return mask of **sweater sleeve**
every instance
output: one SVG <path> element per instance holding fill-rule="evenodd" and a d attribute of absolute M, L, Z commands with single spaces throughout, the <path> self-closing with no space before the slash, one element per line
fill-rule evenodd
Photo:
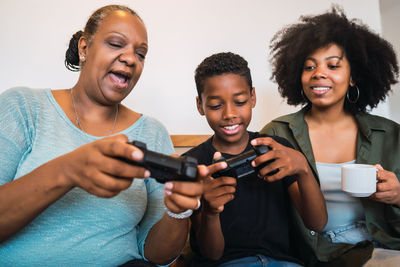
<path fill-rule="evenodd" d="M 147 205 L 145 214 L 139 226 L 138 237 L 138 242 L 140 254 L 144 257 L 144 246 L 148 233 L 153 226 L 161 219 L 164 213 L 164 185 L 158 182 L 154 179 L 150 178 L 145 180 L 147 192 Z M 148 147 L 151 150 L 161 153 L 169 155 L 174 153 L 173 146 L 171 140 L 167 131 L 163 125 L 157 121 L 151 118 L 152 122 L 151 127 L 146 127 L 147 136 L 151 135 L 150 132 L 155 133 L 154 139 L 150 141 L 150 140 L 147 141 Z"/>
<path fill-rule="evenodd" d="M 34 135 L 35 105 L 32 101 L 33 97 L 31 96 L 30 89 L 24 88 L 14 88 L 3 92 L 0 96 L 0 180 L 0 186 L 13 180 L 18 169 L 20 163 L 24 158 L 30 152 L 32 141 Z"/>

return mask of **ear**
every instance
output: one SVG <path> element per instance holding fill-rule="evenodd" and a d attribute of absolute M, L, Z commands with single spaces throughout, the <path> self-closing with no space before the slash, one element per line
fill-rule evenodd
<path fill-rule="evenodd" d="M 254 108 L 256 104 L 256 94 L 254 86 L 251 90 L 251 100 L 252 108 Z"/>
<path fill-rule="evenodd" d="M 196 96 L 196 102 L 198 111 L 200 114 L 200 115 L 204 116 L 205 114 L 202 106 L 202 102 L 199 97 L 200 96 Z"/>
<path fill-rule="evenodd" d="M 78 43 L 79 56 L 80 58 L 83 57 L 87 57 L 87 55 L 88 41 L 86 37 L 82 35 L 79 40 Z"/>
<path fill-rule="evenodd" d="M 353 80 L 351 76 L 350 75 L 350 80 L 349 84 L 351 87 L 355 86 L 355 82 Z"/>

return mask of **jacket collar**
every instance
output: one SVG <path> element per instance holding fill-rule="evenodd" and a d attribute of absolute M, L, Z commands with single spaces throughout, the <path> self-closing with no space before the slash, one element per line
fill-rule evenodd
<path fill-rule="evenodd" d="M 387 127 L 383 122 L 381 117 L 368 114 L 369 113 L 361 112 L 355 115 L 356 120 L 358 124 L 359 130 L 363 136 L 370 140 L 371 134 L 373 130 L 380 131 L 386 131 Z M 307 128 L 307 134 L 308 132 L 308 128 L 306 123 L 304 119 L 305 114 L 310 108 L 306 106 L 297 112 L 280 117 L 273 120 L 274 121 L 288 123 L 291 130 L 294 132 L 298 131 L 302 132 L 305 130 L 302 128 Z"/>
<path fill-rule="evenodd" d="M 288 124 L 299 147 L 307 159 L 317 177 L 318 177 L 314 155 L 309 137 L 308 126 L 303 117 L 310 108 L 306 106 L 297 112 L 280 117 L 273 120 L 274 121 Z M 359 131 L 359 138 L 368 140 L 367 142 L 363 142 L 363 146 L 357 145 L 357 157 L 356 161 L 360 163 L 367 162 L 371 149 L 373 131 L 386 131 L 387 127 L 381 117 L 362 112 L 355 115 L 355 118 L 357 122 Z M 359 139 L 356 143 L 361 143 Z"/>

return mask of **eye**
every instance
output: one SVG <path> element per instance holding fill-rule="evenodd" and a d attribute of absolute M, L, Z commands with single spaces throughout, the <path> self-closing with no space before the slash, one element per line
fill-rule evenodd
<path fill-rule="evenodd" d="M 217 110 L 221 108 L 223 106 L 220 104 L 216 105 L 207 105 L 209 109 L 210 108 L 212 110 Z"/>
<path fill-rule="evenodd" d="M 146 56 L 146 54 L 142 53 L 137 53 L 138 57 L 143 61 L 145 60 Z"/>
<path fill-rule="evenodd" d="M 315 66 L 313 65 L 305 65 L 303 69 L 305 71 L 309 71 L 315 69 Z"/>
<path fill-rule="evenodd" d="M 334 69 L 332 70 L 340 68 L 340 66 L 335 64 L 329 64 L 328 67 L 330 69 Z"/>
<path fill-rule="evenodd" d="M 142 47 L 138 47 L 140 48 L 136 48 L 135 51 L 135 52 L 141 61 L 144 61 L 146 57 L 147 53 L 147 49 Z"/>
<path fill-rule="evenodd" d="M 243 101 L 235 101 L 235 104 L 238 106 L 243 106 L 244 105 L 249 101 L 247 100 Z"/>
<path fill-rule="evenodd" d="M 110 42 L 108 43 L 109 45 L 110 46 L 114 48 L 121 48 L 122 46 L 122 44 L 120 43 L 114 42 Z"/>

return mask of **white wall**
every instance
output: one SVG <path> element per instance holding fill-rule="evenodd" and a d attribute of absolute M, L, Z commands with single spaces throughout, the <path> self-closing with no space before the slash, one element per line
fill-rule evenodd
<path fill-rule="evenodd" d="M 155 117 L 164 123 L 171 134 L 207 134 L 211 133 L 204 118 L 199 115 L 195 107 L 196 90 L 193 76 L 195 68 L 205 57 L 217 52 L 230 51 L 240 54 L 249 61 L 258 100 L 250 130 L 258 130 L 265 124 L 275 117 L 299 109 L 285 105 L 277 92 L 277 86 L 269 81 L 270 71 L 268 60 L 268 45 L 273 34 L 283 26 L 296 21 L 301 14 L 315 14 L 327 10 L 333 2 L 343 5 L 349 18 L 358 17 L 378 32 L 382 31 L 379 9 L 379 0 L 348 0 L 326 1 L 314 0 L 296 1 L 282 0 L 278 1 L 256 0 L 173 0 L 159 1 L 155 0 L 95 1 L 70 0 L 66 1 L 42 0 L 38 1 L 20 0 L 1 0 L 0 5 L 1 14 L 0 19 L 0 71 L 0 93 L 10 87 L 23 85 L 35 88 L 49 87 L 55 89 L 71 88 L 77 80 L 77 74 L 67 71 L 64 66 L 64 54 L 72 34 L 83 28 L 90 14 L 99 7 L 106 4 L 117 3 L 125 4 L 136 10 L 144 20 L 148 31 L 150 48 L 142 77 L 134 90 L 124 103 L 132 109 Z M 375 113 L 389 116 L 387 104 L 382 104 Z"/>
<path fill-rule="evenodd" d="M 380 0 L 380 5 L 382 24 L 382 36 L 390 42 L 393 46 L 397 53 L 397 58 L 400 62 L 400 22 L 400 0 Z M 392 87 L 393 92 L 390 96 L 388 103 L 389 103 L 389 111 L 391 119 L 392 119 L 400 123 L 400 84 L 398 83 Z"/>

